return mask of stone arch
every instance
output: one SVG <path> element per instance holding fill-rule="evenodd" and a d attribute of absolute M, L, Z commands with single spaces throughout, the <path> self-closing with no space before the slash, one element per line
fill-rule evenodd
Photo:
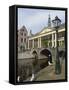
<path fill-rule="evenodd" d="M 45 48 L 46 49 L 42 49 L 40 52 L 40 54 L 45 55 L 47 58 L 48 56 L 48 62 L 49 60 L 51 64 L 52 62 L 52 56 L 51 51 Z"/>
<path fill-rule="evenodd" d="M 31 52 L 31 54 L 38 54 L 38 51 L 36 49 L 32 49 Z"/>
<path fill-rule="evenodd" d="M 35 50 L 31 53 L 33 54 L 37 54 L 36 50 Z"/>

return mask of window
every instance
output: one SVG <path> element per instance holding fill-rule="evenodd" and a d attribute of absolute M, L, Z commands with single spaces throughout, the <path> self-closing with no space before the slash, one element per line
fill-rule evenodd
<path fill-rule="evenodd" d="M 24 32 L 24 29 L 23 30 Z"/>
<path fill-rule="evenodd" d="M 23 32 L 21 32 L 22 37 L 23 36 Z"/>
<path fill-rule="evenodd" d="M 20 50 L 22 51 L 22 46 L 20 46 Z"/>
<path fill-rule="evenodd" d="M 23 38 L 21 38 L 21 42 L 23 42 Z"/>
<path fill-rule="evenodd" d="M 26 42 L 26 37 L 24 40 L 25 44 Z"/>
<path fill-rule="evenodd" d="M 26 33 L 23 35 L 26 36 Z"/>

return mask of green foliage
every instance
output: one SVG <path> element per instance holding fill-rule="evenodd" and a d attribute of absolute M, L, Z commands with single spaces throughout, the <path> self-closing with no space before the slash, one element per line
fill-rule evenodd
<path fill-rule="evenodd" d="M 25 46 L 23 45 L 21 45 L 20 48 L 21 51 L 25 51 Z"/>
<path fill-rule="evenodd" d="M 43 46 L 48 47 L 48 40 L 44 40 L 42 41 L 43 45 Z"/>

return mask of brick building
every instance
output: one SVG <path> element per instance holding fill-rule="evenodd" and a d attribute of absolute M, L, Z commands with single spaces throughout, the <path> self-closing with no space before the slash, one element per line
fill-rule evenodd
<path fill-rule="evenodd" d="M 18 51 L 21 52 L 27 48 L 28 37 L 28 33 L 26 27 L 25 26 L 21 26 L 23 27 L 19 29 L 18 32 Z"/>

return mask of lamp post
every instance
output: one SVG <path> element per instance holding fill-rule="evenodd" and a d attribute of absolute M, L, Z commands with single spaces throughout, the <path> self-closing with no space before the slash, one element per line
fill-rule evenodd
<path fill-rule="evenodd" d="M 58 43 L 59 45 L 58 40 L 58 28 L 60 27 L 61 23 L 61 21 L 58 17 L 57 15 L 53 21 L 52 19 L 53 27 L 55 28 L 56 32 L 56 61 L 55 68 L 55 72 L 56 74 L 60 74 L 61 72 L 61 67 L 60 63 L 59 56 Z"/>

